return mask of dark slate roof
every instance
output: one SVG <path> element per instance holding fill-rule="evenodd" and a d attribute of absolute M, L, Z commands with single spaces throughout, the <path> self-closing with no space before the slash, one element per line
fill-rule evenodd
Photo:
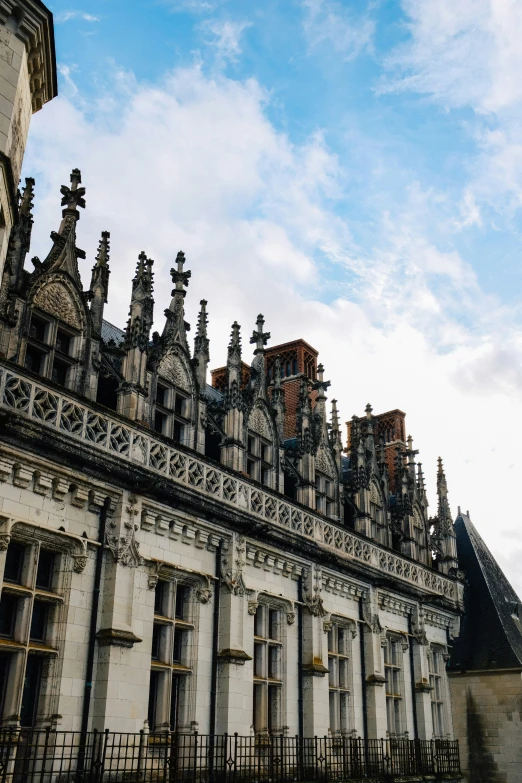
<path fill-rule="evenodd" d="M 116 345 L 120 345 L 124 339 L 124 331 L 115 326 L 109 322 L 105 320 L 102 321 L 101 336 L 106 345 L 110 340 L 114 341 Z"/>
<path fill-rule="evenodd" d="M 450 668 L 454 670 L 500 669 L 522 667 L 522 605 L 520 600 L 469 518 L 467 514 L 459 513 L 455 525 L 459 566 L 465 573 L 466 583 L 464 596 L 465 614 L 461 623 L 461 633 L 452 651 Z"/>
<path fill-rule="evenodd" d="M 210 402 L 219 403 L 223 400 L 224 396 L 222 392 L 208 384 L 207 383 L 205 391 L 205 396 Z"/>

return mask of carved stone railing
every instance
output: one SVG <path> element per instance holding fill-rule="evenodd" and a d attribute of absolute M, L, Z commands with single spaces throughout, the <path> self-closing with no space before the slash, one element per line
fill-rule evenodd
<path fill-rule="evenodd" d="M 254 483 L 221 470 L 197 455 L 184 452 L 128 424 L 79 402 L 65 393 L 58 393 L 41 383 L 37 383 L 20 373 L 4 366 L 0 368 L 0 407 L 15 411 L 49 428 L 65 433 L 75 440 L 132 463 L 143 466 L 199 493 L 219 500 L 224 504 L 248 513 L 260 519 L 313 540 L 328 549 L 392 576 L 398 580 L 456 602 L 458 598 L 456 582 L 370 541 L 363 540 L 340 526 L 292 503 L 282 496 L 265 490 Z"/>

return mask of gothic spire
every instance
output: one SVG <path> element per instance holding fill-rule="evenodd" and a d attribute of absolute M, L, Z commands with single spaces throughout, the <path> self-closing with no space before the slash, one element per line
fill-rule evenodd
<path fill-rule="evenodd" d="M 92 270 L 90 290 L 91 301 L 90 310 L 94 333 L 100 336 L 103 317 L 104 304 L 108 301 L 108 288 L 110 271 L 109 267 L 110 233 L 107 231 L 103 231 L 99 242 L 98 251 L 96 257 L 96 262 Z"/>
<path fill-rule="evenodd" d="M 303 377 L 301 381 L 297 411 L 296 422 L 296 431 L 298 440 L 301 450 L 305 453 L 310 453 L 314 450 L 311 434 L 311 416 L 312 412 L 311 403 L 309 381 L 307 378 Z"/>
<path fill-rule="evenodd" d="M 250 343 L 255 345 L 254 356 L 251 367 L 250 386 L 253 391 L 259 395 L 266 395 L 265 362 L 265 346 L 268 340 L 271 336 L 269 332 L 264 332 L 263 329 L 265 321 L 263 315 L 259 313 L 256 324 L 257 329 L 253 331 L 252 337 L 250 339 Z"/>
<path fill-rule="evenodd" d="M 453 523 L 449 506 L 447 482 L 441 457 L 438 458 L 437 481 L 438 513 L 439 529 L 439 534 L 443 535 L 453 529 Z"/>
<path fill-rule="evenodd" d="M 197 327 L 194 344 L 194 364 L 196 371 L 196 375 L 200 390 L 205 388 L 208 363 L 210 358 L 209 355 L 209 341 L 207 333 L 208 316 L 206 310 L 207 300 L 200 300 L 200 311 L 198 317 Z"/>
<path fill-rule="evenodd" d="M 281 381 L 281 358 L 279 354 L 275 356 L 274 369 L 274 381 L 271 393 L 271 404 L 276 416 L 276 423 L 280 441 L 284 441 L 284 426 L 285 408 L 284 393 Z"/>
<path fill-rule="evenodd" d="M 184 320 L 184 301 L 186 294 L 185 288 L 188 286 L 191 275 L 191 271 L 184 269 L 185 261 L 185 256 L 183 252 L 179 251 L 176 257 L 176 267 L 170 270 L 171 277 L 175 287 L 171 293 L 172 299 L 169 307 L 165 312 L 166 322 L 162 336 L 163 344 L 166 345 L 174 342 L 178 342 L 188 351 L 186 332 L 190 327 Z"/>
<path fill-rule="evenodd" d="M 62 213 L 62 219 L 58 232 L 51 232 L 51 238 L 53 242 L 53 246 L 42 265 L 38 258 L 33 259 L 36 274 L 54 271 L 63 271 L 68 273 L 74 281 L 78 289 L 82 290 L 82 285 L 78 267 L 78 258 L 85 259 L 86 255 L 84 251 L 76 247 L 76 224 L 80 217 L 79 208 L 85 208 L 85 187 L 80 187 L 81 181 L 81 173 L 79 169 L 73 169 L 70 176 L 71 186 L 62 185 L 60 191 L 62 195 L 61 204 L 63 208 Z"/>
<path fill-rule="evenodd" d="M 11 230 L 6 260 L 6 270 L 9 277 L 9 287 L 16 292 L 20 288 L 25 259 L 30 247 L 33 219 L 32 213 L 35 182 L 33 178 L 26 178 L 24 187 L 19 199 L 18 220 Z"/>
<path fill-rule="evenodd" d="M 125 337 L 125 345 L 126 349 L 138 347 L 141 352 L 145 351 L 148 347 L 153 319 L 153 310 L 154 302 L 152 294 L 153 290 L 153 277 L 152 268 L 154 261 L 148 258 L 143 251 L 139 254 L 135 275 L 132 282 L 132 290 L 129 314 Z"/>
<path fill-rule="evenodd" d="M 322 364 L 319 364 L 317 370 L 317 380 L 313 383 L 312 388 L 317 394 L 313 417 L 314 421 L 314 440 L 317 446 L 321 441 L 326 442 L 328 438 L 327 418 L 326 409 L 326 391 L 330 385 L 330 381 L 324 381 L 324 368 Z"/>

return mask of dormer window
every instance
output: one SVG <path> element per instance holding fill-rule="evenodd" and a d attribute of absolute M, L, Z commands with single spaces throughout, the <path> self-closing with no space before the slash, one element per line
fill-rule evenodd
<path fill-rule="evenodd" d="M 172 387 L 158 380 L 156 392 L 156 400 L 154 426 L 155 430 L 179 443 L 184 443 L 184 430 L 188 422 L 188 408 L 189 400 L 187 395 Z"/>
<path fill-rule="evenodd" d="M 75 332 L 50 318 L 33 312 L 28 329 L 25 349 L 24 366 L 27 370 L 51 379 L 55 383 L 62 386 L 68 386 L 69 372 L 75 363 L 72 357 Z"/>
<path fill-rule="evenodd" d="M 272 448 L 269 442 L 254 433 L 249 433 L 247 437 L 247 473 L 252 479 L 261 483 L 267 486 L 271 486 L 273 464 L 272 457 Z"/>
<path fill-rule="evenodd" d="M 332 479 L 316 471 L 316 510 L 327 516 L 333 516 L 335 507 L 335 488 Z"/>

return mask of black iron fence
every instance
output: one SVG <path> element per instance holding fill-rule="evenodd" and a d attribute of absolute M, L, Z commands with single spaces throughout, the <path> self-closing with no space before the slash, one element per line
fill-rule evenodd
<path fill-rule="evenodd" d="M 458 742 L 446 740 L 427 741 L 400 739 L 367 740 L 341 737 L 309 738 L 278 736 L 245 736 L 231 735 L 209 736 L 195 734 L 155 733 L 125 734 L 93 731 L 86 736 L 79 733 L 47 731 L 0 730 L 0 783 L 115 783 L 119 781 L 134 783 L 302 783 L 361 780 L 386 780 L 397 776 L 428 775 L 437 776 L 458 775 L 460 771 Z"/>

